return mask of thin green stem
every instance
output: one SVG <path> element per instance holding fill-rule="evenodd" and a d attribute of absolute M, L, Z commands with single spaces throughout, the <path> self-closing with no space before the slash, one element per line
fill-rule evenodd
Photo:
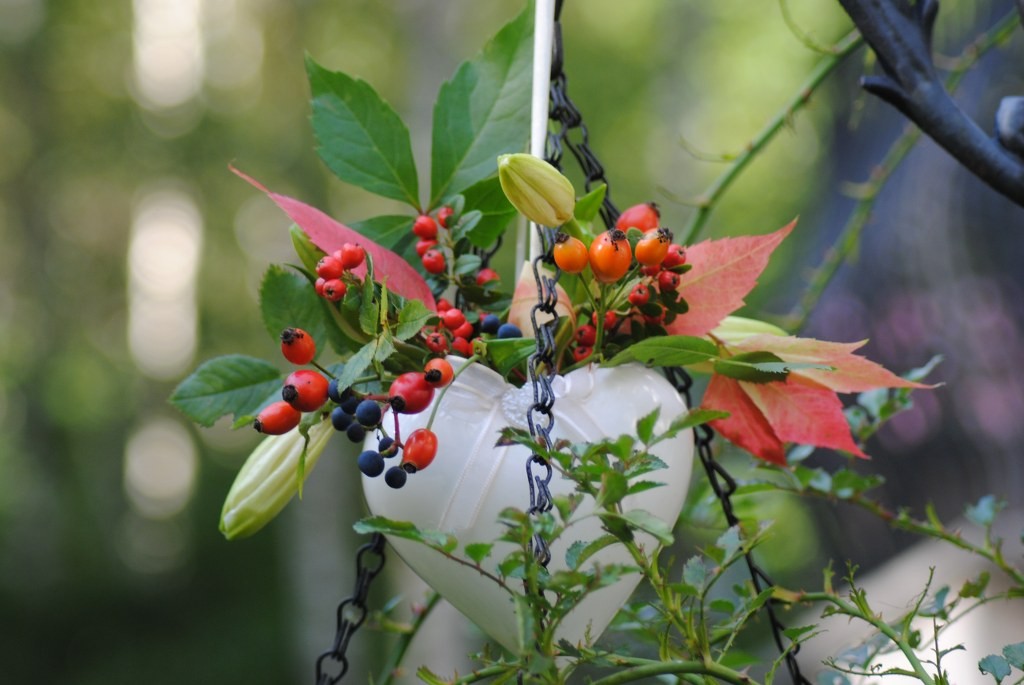
<path fill-rule="evenodd" d="M 393 649 L 379 681 L 381 685 L 391 685 L 398 670 L 410 645 L 431 612 L 440 601 L 441 595 L 432 591 L 423 609 L 417 614 L 408 631 L 401 634 L 397 643 Z"/>
<path fill-rule="evenodd" d="M 711 676 L 722 682 L 738 685 L 755 685 L 757 681 L 745 674 L 733 670 L 712 661 L 705 662 L 697 661 L 656 661 L 627 669 L 594 681 L 591 685 L 618 685 L 660 675 L 673 674 L 699 674 Z"/>
<path fill-rule="evenodd" d="M 507 673 L 516 667 L 509 664 L 499 664 L 480 669 L 461 677 L 448 681 L 448 685 L 467 685 L 478 682 Z"/>
<path fill-rule="evenodd" d="M 872 214 L 875 203 L 885 183 L 921 137 L 921 131 L 914 124 L 908 124 L 886 153 L 883 159 L 872 171 L 868 180 L 856 188 L 860 199 L 832 248 L 827 253 L 822 263 L 815 272 L 800 301 L 788 318 L 786 326 L 789 330 L 798 331 L 803 328 L 809 316 L 840 268 L 856 250 L 860 242 L 860 237 Z M 968 70 L 986 53 L 1007 39 L 1016 29 L 1020 21 L 1016 12 L 1012 10 L 965 48 L 957 59 L 957 68 L 949 73 L 945 84 L 950 93 L 954 92 Z"/>
<path fill-rule="evenodd" d="M 462 365 L 454 373 L 451 381 L 441 392 L 434 403 L 426 427 L 428 430 L 432 427 L 436 414 L 447 392 L 454 384 L 456 379 L 472 364 L 479 360 L 479 355 L 474 354 Z"/>
<path fill-rule="evenodd" d="M 689 244 L 697 239 L 725 191 L 755 158 L 791 120 L 796 113 L 805 107 L 815 91 L 846 57 L 856 50 L 864 41 L 857 31 L 852 31 L 835 44 L 833 54 L 829 54 L 820 61 L 798 91 L 736 158 L 730 165 L 711 185 L 701 197 L 698 210 L 693 214 L 681 234 L 683 244 Z"/>

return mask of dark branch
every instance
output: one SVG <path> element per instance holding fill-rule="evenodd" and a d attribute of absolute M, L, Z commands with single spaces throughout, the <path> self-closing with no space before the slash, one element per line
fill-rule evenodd
<path fill-rule="evenodd" d="M 997 138 L 990 137 L 958 107 L 945 88 L 934 68 L 931 53 L 932 30 L 938 10 L 938 0 L 918 0 L 912 5 L 906 0 L 838 0 L 877 55 L 884 75 L 865 77 L 862 82 L 865 89 L 890 103 L 971 171 L 993 188 L 1024 207 L 1024 158 L 1020 157 L 1024 127 L 1024 103 L 1018 98 L 1006 98 L 997 118 Z M 1016 1 L 1024 16 L 1024 0 Z"/>

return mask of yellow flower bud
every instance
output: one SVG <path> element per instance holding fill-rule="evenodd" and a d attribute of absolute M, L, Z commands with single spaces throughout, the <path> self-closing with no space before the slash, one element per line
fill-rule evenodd
<path fill-rule="evenodd" d="M 238 474 L 226 498 L 221 514 L 220 529 L 228 540 L 250 536 L 258 531 L 277 515 L 298 491 L 297 472 L 305 441 L 297 428 L 285 434 L 265 438 L 250 455 Z M 309 444 L 306 450 L 304 477 L 308 477 L 334 431 L 330 421 L 321 421 L 309 429 Z"/>
<path fill-rule="evenodd" d="M 763 334 L 782 336 L 788 335 L 785 331 L 777 326 L 763 321 L 737 316 L 726 316 L 711 333 L 712 337 L 727 344 L 736 343 L 753 336 Z"/>
<path fill-rule="evenodd" d="M 498 157 L 498 173 L 501 186 L 506 196 L 519 212 L 535 223 L 550 227 L 560 226 L 572 218 L 575 205 L 575 192 L 571 182 L 549 163 L 535 156 L 523 153 L 502 155 Z"/>

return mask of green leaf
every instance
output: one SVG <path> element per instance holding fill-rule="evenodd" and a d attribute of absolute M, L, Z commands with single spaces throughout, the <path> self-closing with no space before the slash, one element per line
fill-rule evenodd
<path fill-rule="evenodd" d="M 520 151 L 524 148 L 528 133 L 532 54 L 532 23 L 529 11 L 524 11 L 493 38 L 474 59 L 461 65 L 451 80 L 442 85 L 434 110 L 433 121 L 431 182 L 431 208 L 446 195 L 456 193 L 495 173 L 497 155 Z"/>
<path fill-rule="evenodd" d="M 965 598 L 974 598 L 981 597 L 990 580 L 990 573 L 984 570 L 975 581 L 969 580 L 964 582 L 959 592 L 959 596 Z"/>
<path fill-rule="evenodd" d="M 361 330 L 366 334 L 371 336 L 375 336 L 379 329 L 379 325 L 381 310 L 380 301 L 376 294 L 376 289 L 371 276 L 368 274 L 365 279 L 363 285 L 359 313 L 359 322 Z"/>
<path fill-rule="evenodd" d="M 518 594 L 514 596 L 517 631 L 517 639 L 520 653 L 524 655 L 528 654 L 532 651 L 534 642 L 533 615 L 529 602 L 525 595 Z"/>
<path fill-rule="evenodd" d="M 470 231 L 466 232 L 465 237 L 475 246 L 484 248 L 490 246 L 502 235 L 517 212 L 502 191 L 498 177 L 495 175 L 478 182 L 466 189 L 462 192 L 466 206 L 480 212 L 480 218 Z"/>
<path fill-rule="evenodd" d="M 998 655 L 988 655 L 980 660 L 978 663 L 979 670 L 984 674 L 989 674 L 995 679 L 996 683 L 1001 683 L 1002 680 L 1010 675 L 1011 669 L 1009 664 L 1006 659 Z"/>
<path fill-rule="evenodd" d="M 367 343 L 362 347 L 345 363 L 343 368 L 338 375 L 338 384 L 339 388 L 346 388 L 351 386 L 357 378 L 361 376 L 371 364 L 377 347 L 377 340 L 375 339 Z"/>
<path fill-rule="evenodd" d="M 607 190 L 607 185 L 602 183 L 598 185 L 585 195 L 577 200 L 574 209 L 574 217 L 578 222 L 585 223 L 590 223 L 595 219 L 599 212 L 605 197 Z"/>
<path fill-rule="evenodd" d="M 297 255 L 305 268 L 310 272 L 314 272 L 319 261 L 326 253 L 314 245 L 312 241 L 306 233 L 297 224 L 293 224 L 289 229 L 291 241 L 294 249 Z"/>
<path fill-rule="evenodd" d="M 262 360 L 242 355 L 228 355 L 209 360 L 201 365 L 177 386 L 170 398 L 170 402 L 192 420 L 200 425 L 210 427 L 218 418 L 233 413 L 236 417 L 254 413 L 265 400 L 281 383 L 281 374 L 275 366 Z"/>
<path fill-rule="evenodd" d="M 707 578 L 707 569 L 702 559 L 696 556 L 688 559 L 683 568 L 683 582 L 695 588 L 699 591 L 703 589 Z"/>
<path fill-rule="evenodd" d="M 638 438 L 642 443 L 647 444 L 653 439 L 653 432 L 654 426 L 657 421 L 660 414 L 660 407 L 656 407 L 654 410 L 637 421 L 636 429 Z"/>
<path fill-rule="evenodd" d="M 511 339 L 495 339 L 487 342 L 487 353 L 491 360 L 494 369 L 502 376 L 506 376 L 515 368 L 526 361 L 536 348 L 535 340 L 528 338 L 513 338 Z"/>
<path fill-rule="evenodd" d="M 1005 646 L 1002 651 L 1003 655 L 1011 665 L 1021 670 L 1024 670 L 1024 642 L 1010 644 Z"/>
<path fill-rule="evenodd" d="M 481 269 L 482 259 L 479 255 L 471 254 L 464 254 L 457 257 L 453 270 L 456 275 L 465 275 L 474 274 Z"/>
<path fill-rule="evenodd" d="M 606 367 L 612 367 L 631 362 L 637 362 L 649 366 L 683 366 L 706 361 L 717 357 L 717 348 L 713 343 L 702 338 L 687 336 L 661 336 L 644 339 L 624 349 L 602 365 Z"/>
<path fill-rule="evenodd" d="M 435 315 L 420 300 L 407 300 L 399 312 L 398 321 L 394 334 L 395 339 L 404 341 L 418 334 L 429 319 Z"/>
<path fill-rule="evenodd" d="M 1005 503 L 1000 501 L 993 495 L 985 495 L 979 499 L 978 503 L 967 507 L 965 514 L 970 521 L 976 525 L 983 527 L 987 527 L 992 525 L 998 512 L 1005 506 Z"/>
<path fill-rule="evenodd" d="M 398 200 L 418 208 L 418 182 L 408 129 L 388 103 L 383 100 L 369 84 L 340 72 L 329 71 L 307 56 L 306 67 L 312 93 L 312 124 L 318 144 L 318 153 L 326 165 L 342 180 L 382 196 Z"/>
<path fill-rule="evenodd" d="M 300 328 L 311 334 L 316 342 L 318 351 L 323 351 L 327 338 L 327 323 L 322 301 L 306 278 L 275 264 L 265 272 L 260 289 L 260 305 L 263 322 L 268 332 L 275 341 L 279 341 L 282 330 L 289 327 Z"/>
<path fill-rule="evenodd" d="M 721 549 L 724 554 L 723 559 L 730 559 L 742 546 L 742 539 L 741 541 L 739 526 L 732 526 L 723 533 L 717 540 L 715 544 L 717 548 Z"/>
<path fill-rule="evenodd" d="M 646 532 L 658 539 L 658 541 L 665 545 L 673 544 L 672 528 L 663 521 L 647 511 L 639 509 L 635 509 L 624 513 L 623 518 L 636 528 Z"/>
<path fill-rule="evenodd" d="M 716 359 L 714 363 L 715 372 L 721 375 L 748 382 L 761 383 L 785 380 L 790 371 L 804 369 L 812 369 L 829 370 L 834 367 L 826 365 L 810 363 L 794 363 L 786 362 L 773 353 L 765 351 L 758 351 L 739 354 L 727 359 Z"/>
<path fill-rule="evenodd" d="M 489 556 L 493 547 L 493 543 L 470 543 L 465 546 L 465 554 L 478 565 Z"/>
<path fill-rule="evenodd" d="M 369 239 L 394 252 L 401 254 L 414 244 L 417 238 L 410 230 L 414 219 L 405 215 L 384 215 L 349 224 L 348 227 Z"/>
<path fill-rule="evenodd" d="M 601 475 L 601 486 L 595 504 L 599 507 L 603 507 L 612 506 L 620 502 L 627 492 L 628 486 L 628 482 L 626 478 L 622 473 L 612 470 L 606 470 Z"/>

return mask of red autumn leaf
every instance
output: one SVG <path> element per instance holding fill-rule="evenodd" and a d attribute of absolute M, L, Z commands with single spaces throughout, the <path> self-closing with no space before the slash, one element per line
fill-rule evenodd
<path fill-rule="evenodd" d="M 740 447 L 763 459 L 781 465 L 785 465 L 785 451 L 782 442 L 772 429 L 765 417 L 745 392 L 738 381 L 715 373 L 706 389 L 702 404 L 704 408 L 727 411 L 731 414 L 727 418 L 712 421 L 710 425 L 721 435 Z"/>
<path fill-rule="evenodd" d="M 831 366 L 834 370 L 816 369 L 798 369 L 790 374 L 836 392 L 861 392 L 882 387 L 923 388 L 934 387 L 901 378 L 878 364 L 853 353 L 867 342 L 840 343 L 788 336 L 761 335 L 753 336 L 729 345 L 730 352 L 737 353 L 760 351 L 772 352 L 785 362 L 821 364 Z"/>
<path fill-rule="evenodd" d="M 693 266 L 687 273 L 681 275 L 678 291 L 689 305 L 689 311 L 667 327 L 669 334 L 703 337 L 725 318 L 744 304 L 744 298 L 755 286 L 773 251 L 793 229 L 795 221 L 769 235 L 726 238 L 705 241 L 687 249 L 687 262 Z"/>
<path fill-rule="evenodd" d="M 340 223 L 317 209 L 290 197 L 271 192 L 259 182 L 235 168 L 230 167 L 234 173 L 265 193 L 303 230 L 314 244 L 325 252 L 330 253 L 340 249 L 345 242 L 360 244 L 372 258 L 377 278 L 386 277 L 387 288 L 405 298 L 421 300 L 431 311 L 436 311 L 436 304 L 431 290 L 422 276 L 399 255 L 367 238 L 350 228 Z M 364 275 L 366 268 L 365 264 L 353 270 L 356 275 Z"/>

